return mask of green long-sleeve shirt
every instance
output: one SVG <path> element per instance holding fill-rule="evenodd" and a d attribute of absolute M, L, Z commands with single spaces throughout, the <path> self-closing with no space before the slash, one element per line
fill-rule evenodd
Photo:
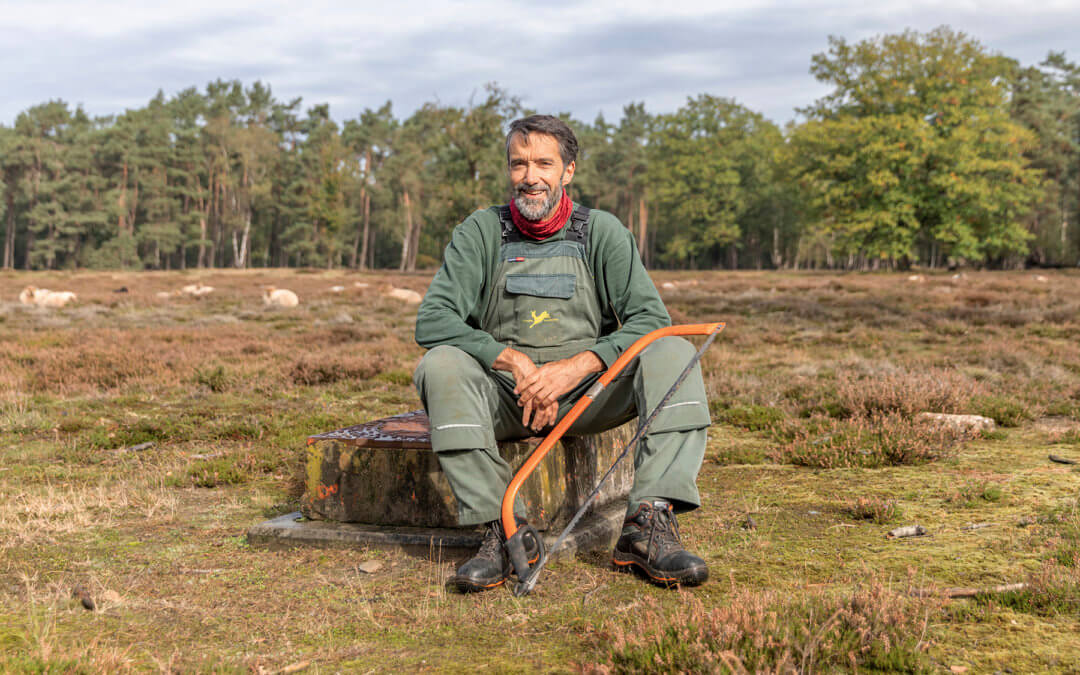
<path fill-rule="evenodd" d="M 479 328 L 488 303 L 500 257 L 501 229 L 497 207 L 476 211 L 454 229 L 451 240 L 445 250 L 442 266 L 435 276 L 418 310 L 415 338 L 419 345 L 428 349 L 441 345 L 455 346 L 468 353 L 489 369 L 506 346 Z M 655 287 L 640 260 L 633 237 L 614 215 L 594 208 L 589 219 L 588 265 L 592 271 L 602 313 L 601 336 L 591 350 L 609 367 L 636 339 L 653 330 L 671 325 L 671 320 Z M 543 242 L 565 239 L 565 227 Z"/>

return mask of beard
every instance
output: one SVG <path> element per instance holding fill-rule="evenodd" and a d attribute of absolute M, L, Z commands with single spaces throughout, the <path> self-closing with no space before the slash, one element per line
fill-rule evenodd
<path fill-rule="evenodd" d="M 562 199 L 563 189 L 560 182 L 546 190 L 545 198 L 540 203 L 526 196 L 526 191 L 535 189 L 539 184 L 519 183 L 513 186 L 513 195 L 515 205 L 520 214 L 530 221 L 540 221 L 550 214 Z"/>

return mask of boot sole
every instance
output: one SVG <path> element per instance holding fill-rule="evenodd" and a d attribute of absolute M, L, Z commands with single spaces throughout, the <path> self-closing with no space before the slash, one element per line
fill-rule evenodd
<path fill-rule="evenodd" d="M 652 567 L 646 562 L 631 556 L 622 556 L 617 550 L 613 555 L 612 561 L 618 571 L 637 571 L 641 573 L 649 580 L 658 585 L 669 587 L 676 585 L 689 586 L 697 586 L 708 580 L 708 570 L 706 566 L 697 566 L 674 572 L 670 571 L 661 571 Z"/>
<path fill-rule="evenodd" d="M 464 577 L 460 577 L 455 575 L 450 577 L 447 583 L 453 585 L 460 593 L 471 593 L 487 591 L 498 587 L 505 583 L 510 576 L 508 572 L 507 576 L 488 584 L 479 583 Z M 540 559 L 539 552 L 537 555 L 528 561 L 529 565 L 535 564 Z"/>

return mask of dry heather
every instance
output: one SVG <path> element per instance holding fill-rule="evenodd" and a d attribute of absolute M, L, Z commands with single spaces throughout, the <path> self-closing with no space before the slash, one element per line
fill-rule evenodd
<path fill-rule="evenodd" d="M 556 562 L 533 596 L 519 600 L 502 591 L 462 598 L 442 585 L 454 562 L 384 551 L 257 550 L 242 535 L 256 521 L 296 510 L 305 437 L 311 434 L 419 407 L 410 374 L 423 352 L 411 340 L 416 308 L 377 293 L 390 286 L 423 292 L 430 276 L 308 270 L 0 274 L 0 670 L 49 672 L 198 671 L 298 672 L 450 670 L 644 672 L 793 672 L 882 669 L 1080 671 L 1080 528 L 1076 518 L 1076 467 L 1048 461 L 1047 455 L 1080 458 L 1080 273 L 1052 272 L 1044 283 L 1025 273 L 926 274 L 923 284 L 886 274 L 658 273 L 655 281 L 691 282 L 660 290 L 676 322 L 727 321 L 728 327 L 702 361 L 714 421 L 699 481 L 703 508 L 679 517 L 685 543 L 708 560 L 714 579 L 700 588 L 673 593 L 609 571 L 603 556 Z M 982 414 L 996 419 L 1000 429 L 975 437 L 917 423 L 923 411 Z M 79 301 L 62 309 L 23 307 L 16 298 L 26 285 L 72 289 Z M 267 284 L 294 289 L 301 301 L 296 308 L 264 307 L 260 294 Z M 987 589 L 1022 582 L 1021 590 L 946 601 L 935 591 L 955 587 Z M 886 540 L 887 529 L 922 524 L 929 536 Z M 215 288 L 202 298 L 167 294 L 195 282 Z M 92 613 L 71 596 L 77 584 L 95 600 Z M 382 563 L 374 574 L 357 569 L 364 560 Z"/>
<path fill-rule="evenodd" d="M 581 670 L 590 673 L 803 673 L 843 668 L 911 672 L 927 669 L 927 636 L 930 617 L 938 612 L 941 602 L 932 596 L 915 598 L 908 591 L 892 589 L 878 580 L 856 584 L 851 593 L 839 596 L 808 588 L 793 598 L 772 592 L 736 592 L 724 606 L 709 609 L 694 595 L 685 595 L 674 611 L 665 611 L 653 602 L 630 628 L 613 621 L 610 628 L 596 632 L 597 645 L 606 651 L 604 663 L 592 663 Z"/>

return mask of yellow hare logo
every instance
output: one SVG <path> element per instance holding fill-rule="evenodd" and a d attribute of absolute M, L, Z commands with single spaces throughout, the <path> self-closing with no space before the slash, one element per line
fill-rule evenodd
<path fill-rule="evenodd" d="M 531 312 L 531 319 L 527 319 L 523 320 L 530 323 L 529 329 L 537 325 L 546 321 L 558 321 L 558 319 L 551 317 L 546 310 L 537 315 L 534 309 Z"/>

